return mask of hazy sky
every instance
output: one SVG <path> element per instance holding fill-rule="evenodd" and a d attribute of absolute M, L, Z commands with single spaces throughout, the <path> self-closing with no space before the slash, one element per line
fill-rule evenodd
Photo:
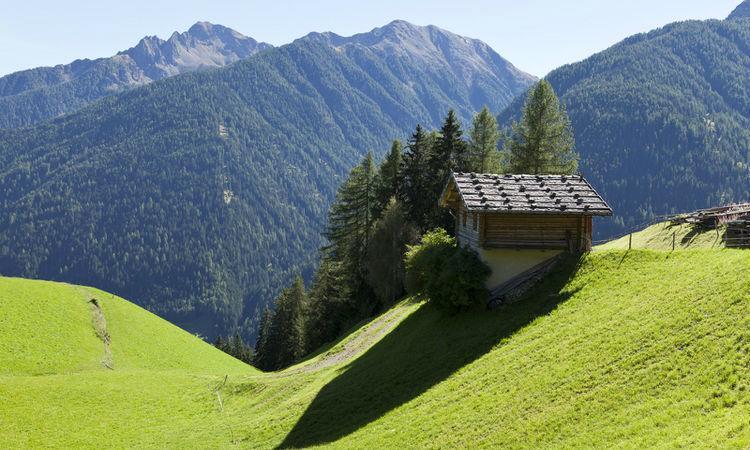
<path fill-rule="evenodd" d="M 741 0 L 478 0 L 474 1 L 444 0 L 423 1 L 385 0 L 370 2 L 351 0 L 262 1 L 258 0 L 102 0 L 94 1 L 72 0 L 0 0 L 0 75 L 27 68 L 71 62 L 75 59 L 109 56 L 134 45 L 144 35 L 156 35 L 166 39 L 174 30 L 184 31 L 197 21 L 204 20 L 225 25 L 253 38 L 277 45 L 286 43 L 311 31 L 332 31 L 344 35 L 366 31 L 399 18 L 421 25 L 433 24 L 459 34 L 483 40 L 521 69 L 540 77 L 562 64 L 578 61 L 635 33 L 647 31 L 674 21 L 692 19 L 725 18 Z"/>

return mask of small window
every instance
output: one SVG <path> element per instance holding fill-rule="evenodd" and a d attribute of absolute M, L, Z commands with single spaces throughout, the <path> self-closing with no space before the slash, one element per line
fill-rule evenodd
<path fill-rule="evenodd" d="M 467 212 L 465 211 L 463 211 L 462 222 L 463 227 L 465 228 L 467 224 Z"/>
<path fill-rule="evenodd" d="M 472 227 L 475 232 L 477 229 L 477 213 L 472 213 Z"/>

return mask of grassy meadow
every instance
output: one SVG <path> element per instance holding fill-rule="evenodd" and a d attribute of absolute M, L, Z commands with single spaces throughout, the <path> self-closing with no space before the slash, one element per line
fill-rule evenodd
<path fill-rule="evenodd" d="M 438 447 L 576 447 L 609 446 L 631 448 L 650 446 L 728 447 L 750 445 L 750 280 L 750 252 L 721 249 L 687 249 L 679 251 L 601 249 L 578 260 L 568 260 L 518 303 L 491 312 L 480 308 L 452 316 L 425 303 L 407 300 L 306 361 L 279 373 L 262 373 L 235 360 L 126 301 L 96 290 L 57 283 L 0 278 L 0 442 L 3 447 L 244 447 L 253 448 L 329 446 L 347 448 Z M 111 338 L 112 370 L 102 366 L 103 342 L 92 325 L 90 297 L 99 298 Z"/>

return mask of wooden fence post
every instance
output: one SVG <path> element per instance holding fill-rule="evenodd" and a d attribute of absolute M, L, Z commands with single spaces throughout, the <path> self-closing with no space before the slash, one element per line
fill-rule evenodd
<path fill-rule="evenodd" d="M 676 232 L 673 232 L 672 250 L 673 251 L 675 250 L 676 236 Z"/>
<path fill-rule="evenodd" d="M 629 236 L 629 248 L 627 249 L 631 250 L 632 248 L 632 233 L 630 233 Z"/>

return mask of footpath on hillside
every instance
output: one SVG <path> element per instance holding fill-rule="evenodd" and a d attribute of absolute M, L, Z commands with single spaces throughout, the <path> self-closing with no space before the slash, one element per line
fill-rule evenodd
<path fill-rule="evenodd" d="M 353 359 L 368 349 L 395 328 L 401 320 L 414 310 L 405 305 L 395 307 L 373 320 L 358 331 L 356 335 L 341 344 L 336 345 L 321 356 L 308 363 L 304 363 L 279 373 L 280 378 L 301 373 L 309 373 L 333 366 Z"/>

